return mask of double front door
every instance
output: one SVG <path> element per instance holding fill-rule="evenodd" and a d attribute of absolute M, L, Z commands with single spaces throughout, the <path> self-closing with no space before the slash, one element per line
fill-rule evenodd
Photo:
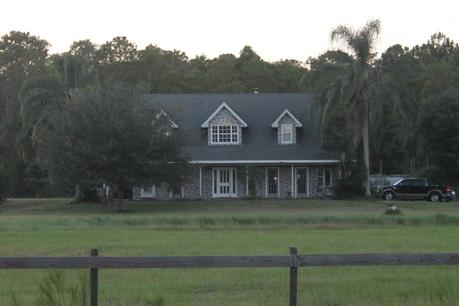
<path fill-rule="evenodd" d="M 236 185 L 237 179 L 236 168 L 228 168 L 213 168 L 213 197 L 237 197 L 237 187 Z"/>

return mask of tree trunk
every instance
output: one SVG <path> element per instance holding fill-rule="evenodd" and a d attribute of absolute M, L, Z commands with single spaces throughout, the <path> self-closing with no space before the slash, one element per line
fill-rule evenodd
<path fill-rule="evenodd" d="M 82 194 L 81 187 L 78 183 L 75 187 L 75 201 L 80 201 L 82 198 Z"/>
<path fill-rule="evenodd" d="M 124 193 L 124 188 L 120 187 L 119 185 L 115 185 L 114 188 L 113 193 L 114 191 L 114 199 L 116 207 L 117 212 L 127 212 L 127 208 L 124 205 L 124 196 L 123 191 Z"/>
<path fill-rule="evenodd" d="M 364 108 L 363 115 L 362 134 L 364 162 L 364 170 L 363 183 L 365 190 L 365 197 L 371 197 L 370 183 L 369 178 L 370 173 L 369 152 L 369 117 L 368 102 L 363 100 Z"/>

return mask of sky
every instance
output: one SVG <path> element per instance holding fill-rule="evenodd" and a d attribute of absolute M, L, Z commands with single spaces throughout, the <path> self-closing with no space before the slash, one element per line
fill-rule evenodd
<path fill-rule="evenodd" d="M 0 35 L 5 34 L 12 30 L 27 31 L 51 42 L 51 53 L 65 52 L 74 40 L 89 39 L 99 45 L 116 36 L 125 36 L 140 49 L 151 43 L 165 49 L 178 49 L 187 53 L 189 57 L 203 54 L 212 58 L 223 53 L 238 54 L 244 45 L 250 45 L 263 58 L 270 61 L 285 59 L 296 59 L 304 62 L 310 56 L 317 56 L 327 50 L 341 48 L 339 44 L 330 42 L 329 36 L 332 29 L 342 24 L 361 28 L 368 20 L 380 19 L 382 23 L 382 31 L 377 44 L 379 53 L 396 42 L 409 47 L 426 42 L 432 34 L 441 31 L 459 43 L 459 1 L 445 0 L 426 1 L 398 0 L 373 1 L 369 0 L 318 0 L 314 1 L 304 0 L 263 1 L 253 0 L 189 0 L 123 0 L 1 0 Z"/>

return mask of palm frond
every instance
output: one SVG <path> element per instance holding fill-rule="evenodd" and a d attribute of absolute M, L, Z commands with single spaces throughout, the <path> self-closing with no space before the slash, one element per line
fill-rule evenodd
<path fill-rule="evenodd" d="M 365 36 L 373 40 L 377 38 L 381 32 L 381 23 L 379 19 L 375 19 L 377 20 L 369 21 L 359 32 L 361 33 Z"/>
<path fill-rule="evenodd" d="M 345 41 L 349 46 L 355 38 L 356 34 L 356 33 L 351 27 L 343 25 L 341 25 L 332 30 L 330 37 L 331 41 L 334 42 L 341 40 Z"/>
<path fill-rule="evenodd" d="M 349 49 L 353 52 L 356 57 L 358 61 L 363 66 L 367 65 L 369 61 L 373 59 L 376 54 L 374 50 L 376 40 L 381 31 L 381 23 L 377 18 L 376 20 L 370 21 L 363 27 L 357 30 L 355 30 L 348 26 L 342 25 L 335 28 L 331 33 L 331 41 L 343 41 Z"/>

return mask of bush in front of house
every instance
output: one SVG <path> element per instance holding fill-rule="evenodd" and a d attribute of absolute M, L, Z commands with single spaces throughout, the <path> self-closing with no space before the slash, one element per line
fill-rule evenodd
<path fill-rule="evenodd" d="M 337 198 L 340 199 L 347 199 L 355 197 L 360 196 L 363 194 L 363 188 L 360 180 L 357 178 L 353 176 L 348 176 L 350 177 L 344 177 L 337 180 L 337 183 L 335 189 L 335 193 Z"/>

